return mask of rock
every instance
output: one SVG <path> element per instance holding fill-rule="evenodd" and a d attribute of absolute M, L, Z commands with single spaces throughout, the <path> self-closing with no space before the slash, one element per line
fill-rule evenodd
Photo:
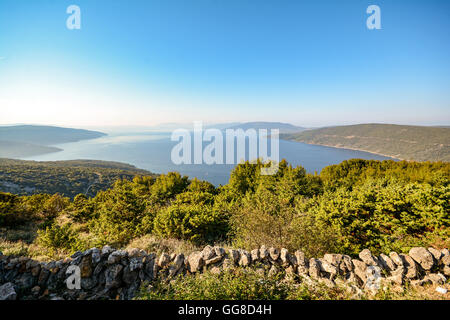
<path fill-rule="evenodd" d="M 15 300 L 17 299 L 17 295 L 15 291 L 14 287 L 12 283 L 9 282 L 5 284 L 0 286 L 0 301 L 9 300 Z"/>
<path fill-rule="evenodd" d="M 444 249 L 442 249 L 441 252 L 443 256 L 450 256 L 450 253 L 448 249 L 446 248 Z"/>
<path fill-rule="evenodd" d="M 436 249 L 432 247 L 429 247 L 428 250 L 433 256 L 433 257 L 437 263 L 438 261 L 439 263 L 439 261 L 443 255 L 443 253 L 439 250 Z"/>
<path fill-rule="evenodd" d="M 395 264 L 390 257 L 384 254 L 380 254 L 380 255 L 378 258 L 378 260 L 382 268 L 390 272 L 395 270 L 396 269 L 396 265 Z"/>
<path fill-rule="evenodd" d="M 415 248 L 411 248 L 409 252 L 409 256 L 415 261 L 425 270 L 432 270 L 430 269 L 434 266 L 433 255 L 426 249 L 422 247 L 413 247 Z"/>
<path fill-rule="evenodd" d="M 104 257 L 109 256 L 112 252 L 116 251 L 113 248 L 107 245 L 102 248 L 101 253 L 102 257 Z"/>
<path fill-rule="evenodd" d="M 120 264 L 115 264 L 108 267 L 105 272 L 105 288 L 108 289 L 116 288 L 120 286 L 122 282 L 121 279 L 121 274 L 124 267 Z"/>
<path fill-rule="evenodd" d="M 325 254 L 323 259 L 328 263 L 332 265 L 332 266 L 339 267 L 340 264 L 343 258 L 344 257 L 340 254 Z"/>
<path fill-rule="evenodd" d="M 316 260 L 318 259 L 311 258 L 309 261 L 309 274 L 311 278 L 316 279 L 316 280 L 320 278 L 320 266 L 318 261 Z"/>
<path fill-rule="evenodd" d="M 206 261 L 205 260 L 205 265 L 208 266 L 208 265 L 216 263 L 222 260 L 222 257 L 220 256 L 216 256 L 212 258 Z"/>
<path fill-rule="evenodd" d="M 357 277 L 364 283 L 366 282 L 367 277 L 366 272 L 367 266 L 364 262 L 357 259 L 352 259 L 352 261 L 354 268 L 354 272 Z"/>
<path fill-rule="evenodd" d="M 127 252 L 122 250 L 117 250 L 113 252 L 108 256 L 107 264 L 114 264 L 120 262 L 123 257 L 124 259 L 127 255 Z"/>
<path fill-rule="evenodd" d="M 198 251 L 191 253 L 188 257 L 187 262 L 188 270 L 192 273 L 198 272 L 199 271 L 203 268 L 204 264 L 203 253 L 199 251 Z"/>
<path fill-rule="evenodd" d="M 291 264 L 292 259 L 290 254 L 288 250 L 286 248 L 282 248 L 280 252 L 280 258 L 283 264 L 284 265 L 286 266 Z"/>
<path fill-rule="evenodd" d="M 330 280 L 334 279 L 337 276 L 338 272 L 338 267 L 330 263 L 324 259 L 315 259 L 319 261 L 319 266 L 321 271 L 326 272 L 330 275 Z"/>
<path fill-rule="evenodd" d="M 268 259 L 270 255 L 269 256 L 269 252 L 265 246 L 264 245 L 260 247 L 259 252 L 259 258 L 262 259 Z"/>
<path fill-rule="evenodd" d="M 184 264 L 184 255 L 182 254 L 178 254 L 175 258 L 172 265 L 170 266 L 169 271 L 169 275 L 172 276 L 176 275 L 179 270 L 181 269 Z"/>
<path fill-rule="evenodd" d="M 252 261 L 259 261 L 260 258 L 259 253 L 260 253 L 259 249 L 255 249 L 251 251 L 251 257 Z"/>
<path fill-rule="evenodd" d="M 342 257 L 342 261 L 340 265 L 340 269 L 344 272 L 342 273 L 351 272 L 353 271 L 353 265 L 351 257 L 347 255 L 343 255 Z"/>
<path fill-rule="evenodd" d="M 144 265 L 143 261 L 143 257 L 133 256 L 135 257 L 130 258 L 129 260 L 130 270 L 133 271 L 142 269 Z"/>
<path fill-rule="evenodd" d="M 438 287 L 436 288 L 436 292 L 443 294 L 446 294 L 448 291 L 446 288 Z"/>
<path fill-rule="evenodd" d="M 297 262 L 299 266 L 305 266 L 307 265 L 307 261 L 303 252 L 299 250 L 297 250 L 294 254 L 296 258 Z"/>
<path fill-rule="evenodd" d="M 391 276 L 387 277 L 386 280 L 393 283 L 399 285 L 403 285 L 404 275 L 406 271 L 404 267 L 402 266 L 398 266 L 397 269 L 392 272 L 391 271 Z"/>
<path fill-rule="evenodd" d="M 403 260 L 398 253 L 394 252 L 390 252 L 389 255 L 389 256 L 396 265 L 397 266 L 403 266 L 404 264 Z"/>
<path fill-rule="evenodd" d="M 280 256 L 280 252 L 277 248 L 271 247 L 269 250 L 269 255 L 271 259 L 271 260 L 275 261 L 278 260 L 279 256 Z"/>
<path fill-rule="evenodd" d="M 425 282 L 427 280 L 431 281 L 434 285 L 442 285 L 446 283 L 446 277 L 440 273 L 433 273 L 425 276 L 424 278 Z"/>
<path fill-rule="evenodd" d="M 447 256 L 443 256 L 440 260 L 440 263 L 445 266 L 449 266 L 450 264 L 450 255 L 445 255 Z"/>
<path fill-rule="evenodd" d="M 158 261 L 158 267 L 163 268 L 164 268 L 170 264 L 171 258 L 167 253 L 162 253 Z"/>
<path fill-rule="evenodd" d="M 101 251 L 97 248 L 93 248 L 92 251 L 92 263 L 93 265 L 97 265 L 101 260 L 101 255 L 102 257 Z"/>
<path fill-rule="evenodd" d="M 418 275 L 418 271 L 417 266 L 414 260 L 408 255 L 400 254 L 401 259 L 402 258 L 404 262 L 404 266 L 406 269 L 406 275 L 405 273 L 406 278 L 411 279 L 413 279 L 417 277 Z"/>
<path fill-rule="evenodd" d="M 251 256 L 249 252 L 245 250 L 240 250 L 240 256 L 239 265 L 243 267 L 249 266 L 250 265 L 252 261 Z"/>
<path fill-rule="evenodd" d="M 234 264 L 238 264 L 240 259 L 240 255 L 238 250 L 230 249 L 229 252 L 229 256 L 231 260 L 232 260 Z"/>
<path fill-rule="evenodd" d="M 224 257 L 226 253 L 225 249 L 221 247 L 215 246 L 214 249 L 216 256 L 223 257 Z"/>
<path fill-rule="evenodd" d="M 445 276 L 450 276 L 450 266 L 446 265 L 448 266 L 444 266 L 444 268 L 442 270 Z"/>
<path fill-rule="evenodd" d="M 202 257 L 204 261 L 206 261 L 212 258 L 216 255 L 214 248 L 208 245 L 208 246 L 205 247 L 202 252 Z"/>
<path fill-rule="evenodd" d="M 363 289 L 371 291 L 373 293 L 377 292 L 380 288 L 381 280 L 382 280 L 381 273 L 381 269 L 379 266 L 375 266 L 371 265 L 373 266 L 367 266 L 366 273 L 366 282 Z"/>
<path fill-rule="evenodd" d="M 366 249 L 363 249 L 359 254 L 359 258 L 368 266 L 378 266 L 379 263 L 378 262 L 376 258 L 371 254 L 370 250 Z"/>
<path fill-rule="evenodd" d="M 92 256 L 90 255 L 84 255 L 82 259 L 80 265 L 80 272 L 81 278 L 88 278 L 92 275 L 93 271 L 92 264 Z"/>

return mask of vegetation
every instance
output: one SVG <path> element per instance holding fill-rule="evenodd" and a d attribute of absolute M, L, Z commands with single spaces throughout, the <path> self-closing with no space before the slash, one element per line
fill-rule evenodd
<path fill-rule="evenodd" d="M 153 176 L 150 172 L 138 169 L 136 167 L 126 164 L 114 162 L 87 160 L 44 162 L 29 161 L 5 159 L 0 159 L 0 191 L 13 193 L 21 195 L 29 195 L 42 193 L 51 194 L 57 193 L 67 197 L 72 198 L 79 194 L 85 194 L 89 196 L 95 195 L 98 191 L 108 189 L 118 179 L 131 179 L 137 175 L 146 175 Z"/>
<path fill-rule="evenodd" d="M 118 179 L 111 188 L 101 191 L 90 197 L 80 193 L 72 199 L 59 194 L 39 194 L 28 196 L 0 193 L 0 246 L 0 251 L 19 252 L 28 255 L 52 257 L 56 255 L 106 244 L 122 247 L 136 244 L 147 249 L 153 249 L 158 239 L 167 239 L 186 248 L 218 243 L 251 250 L 263 244 L 296 250 L 301 249 L 309 256 L 318 256 L 328 252 L 355 254 L 367 247 L 375 253 L 388 253 L 392 250 L 407 251 L 413 246 L 448 247 L 450 236 L 450 206 L 449 163 L 380 162 L 354 159 L 324 169 L 320 175 L 310 175 L 301 167 L 294 168 L 285 161 L 280 162 L 278 174 L 271 176 L 260 175 L 260 169 L 267 164 L 246 162 L 235 167 L 227 185 L 217 188 L 205 181 L 191 180 L 174 172 L 158 176 L 136 176 L 132 179 Z M 82 163 L 74 162 L 67 169 L 69 180 L 74 169 L 87 170 Z M 110 165 L 94 162 L 95 170 L 101 170 Z M 22 230 L 29 230 L 31 235 Z"/>
<path fill-rule="evenodd" d="M 281 138 L 312 144 L 360 150 L 384 155 L 399 159 L 421 161 L 450 161 L 450 128 L 446 127 L 409 126 L 385 124 L 362 124 L 358 125 L 332 127 L 309 130 L 293 134 L 285 134 Z"/>
<path fill-rule="evenodd" d="M 374 295 L 368 292 L 359 295 L 343 285 L 338 285 L 331 288 L 322 283 L 317 283 L 310 285 L 304 282 L 298 283 L 284 279 L 284 273 L 270 274 L 257 270 L 238 268 L 232 271 L 218 274 L 209 272 L 198 274 L 181 276 L 169 281 L 159 279 L 143 289 L 136 299 L 141 300 L 344 300 L 355 299 L 394 300 L 398 299 L 419 300 L 429 300 L 446 299 L 445 295 L 439 295 L 435 290 L 435 286 L 421 287 L 409 287 L 400 291 L 387 286 Z"/>

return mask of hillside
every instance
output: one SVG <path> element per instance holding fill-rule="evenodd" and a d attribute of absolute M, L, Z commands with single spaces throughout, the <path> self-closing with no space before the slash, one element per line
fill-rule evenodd
<path fill-rule="evenodd" d="M 233 130 L 240 129 L 246 130 L 251 129 L 256 129 L 254 130 L 265 129 L 269 130 L 272 129 L 279 129 L 281 134 L 282 133 L 294 133 L 299 132 L 305 130 L 304 128 L 292 125 L 292 124 L 276 122 L 250 122 L 246 123 L 243 123 L 234 125 L 227 128 L 228 129 L 235 129 Z"/>
<path fill-rule="evenodd" d="M 362 124 L 355 125 L 323 128 L 303 131 L 298 133 L 281 135 L 281 139 L 292 140 L 306 143 L 341 148 L 347 148 L 379 154 L 405 160 L 426 161 L 450 161 L 450 128 L 438 127 L 412 126 L 385 124 Z"/>
<path fill-rule="evenodd" d="M 55 147 L 38 145 L 29 143 L 13 141 L 6 141 L 0 140 L 0 158 L 9 158 L 26 157 L 43 154 L 57 152 L 63 150 Z"/>
<path fill-rule="evenodd" d="M 20 125 L 16 126 L 0 126 L 0 157 L 9 158 L 16 158 L 27 157 L 60 151 L 60 148 L 52 147 L 53 145 L 71 142 L 76 142 L 82 140 L 98 138 L 107 135 L 101 132 L 79 129 L 66 128 L 49 126 L 25 125 Z"/>
<path fill-rule="evenodd" d="M 7 159 L 0 159 L 0 191 L 24 195 L 43 193 L 51 194 L 56 193 L 72 198 L 80 193 L 84 193 L 88 195 L 94 195 L 99 191 L 111 187 L 114 181 L 120 178 L 132 179 L 135 175 L 154 175 L 146 170 L 141 170 L 131 165 L 115 162 L 83 160 L 45 162 L 28 161 Z"/>

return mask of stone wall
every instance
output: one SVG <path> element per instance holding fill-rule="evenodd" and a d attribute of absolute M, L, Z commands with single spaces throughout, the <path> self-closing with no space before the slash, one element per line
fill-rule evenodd
<path fill-rule="evenodd" d="M 408 255 L 392 252 L 388 255 L 373 256 L 367 248 L 359 254 L 359 259 L 353 259 L 349 256 L 338 254 L 327 254 L 322 258 L 306 259 L 301 250 L 291 253 L 284 249 L 262 247 L 251 251 L 229 249 L 207 246 L 202 251 L 194 252 L 187 256 L 180 254 L 163 254 L 159 256 L 139 249 L 123 250 L 116 250 L 106 245 L 102 250 L 95 248 L 82 252 L 78 252 L 67 259 L 45 263 L 36 261 L 23 257 L 11 257 L 0 254 L 0 299 L 51 299 L 55 300 L 90 299 L 131 299 L 144 282 L 150 282 L 158 278 L 165 278 L 201 272 L 208 270 L 215 273 L 225 272 L 238 268 L 252 267 L 272 273 L 284 272 L 287 279 L 294 281 L 303 281 L 308 283 L 323 282 L 330 286 L 341 284 L 347 285 L 355 290 L 378 290 L 383 284 L 404 285 L 406 281 L 413 285 L 436 284 L 444 284 L 450 273 L 450 255 L 448 249 L 438 250 L 431 248 L 412 248 Z M 68 287 L 77 285 L 78 278 L 79 289 Z"/>

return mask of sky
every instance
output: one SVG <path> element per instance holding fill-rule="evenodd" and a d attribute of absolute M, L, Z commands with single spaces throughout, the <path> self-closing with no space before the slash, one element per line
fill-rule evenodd
<path fill-rule="evenodd" d="M 383 123 L 442 125 L 450 125 L 450 1 L 424 0 L 367 1 L 361 0 L 291 0 L 56 0 L 0 0 L 0 124 L 29 123 L 81 127 L 120 126 L 148 126 L 165 123 L 201 121 L 212 122 L 281 121 L 303 126 L 320 126 L 378 122 Z M 67 7 L 73 4 L 79 6 L 81 13 L 81 30 L 70 30 L 66 27 Z M 366 25 L 368 5 L 379 5 L 381 12 L 381 29 L 369 30 Z"/>

